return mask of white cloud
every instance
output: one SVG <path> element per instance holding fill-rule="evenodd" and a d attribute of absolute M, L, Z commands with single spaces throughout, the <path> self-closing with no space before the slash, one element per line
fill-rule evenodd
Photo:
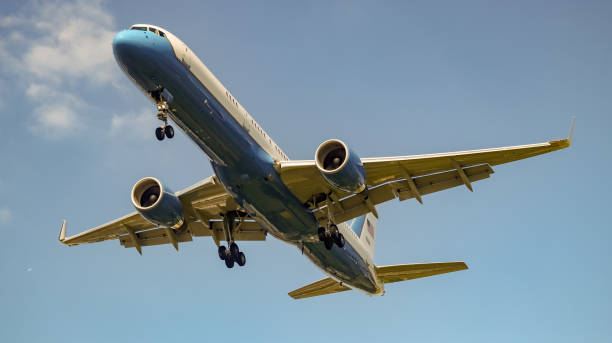
<path fill-rule="evenodd" d="M 31 267 L 29 267 L 25 270 L 28 272 L 32 272 L 33 268 Z"/>
<path fill-rule="evenodd" d="M 111 135 L 118 136 L 127 136 L 131 138 L 140 140 L 145 139 L 149 139 L 153 134 L 153 128 L 160 126 L 153 108 L 142 108 L 141 110 L 135 113 L 130 113 L 123 115 L 113 115 L 111 120 L 110 131 Z"/>
<path fill-rule="evenodd" d="M 63 104 L 58 104 L 56 105 L 44 105 L 37 107 L 34 111 L 34 122 L 30 127 L 31 130 L 48 138 L 61 138 L 81 129 L 83 125 L 80 118 L 72 109 L 72 108 Z"/>
<path fill-rule="evenodd" d="M 22 24 L 25 22 L 25 19 L 21 17 L 15 16 L 6 16 L 0 18 L 0 27 L 9 27 Z"/>
<path fill-rule="evenodd" d="M 115 33 L 113 16 L 102 7 L 100 0 L 89 1 L 76 0 L 63 3 L 54 1 L 48 2 L 39 2 L 34 0 L 19 14 L 0 17 L 0 25 L 6 33 L 0 34 L 0 58 L 2 71 L 14 73 L 25 87 L 25 94 L 35 103 L 32 120 L 31 129 L 37 132 L 54 132 L 46 137 L 54 138 L 68 136 L 84 128 L 87 121 L 84 116 L 88 113 L 86 103 L 76 95 L 83 82 L 93 87 L 106 87 L 116 85 L 119 74 L 114 62 L 111 45 Z"/>
<path fill-rule="evenodd" d="M 0 223 L 4 222 L 5 223 L 9 221 L 10 221 L 12 214 L 9 208 L 5 207 L 0 207 Z"/>

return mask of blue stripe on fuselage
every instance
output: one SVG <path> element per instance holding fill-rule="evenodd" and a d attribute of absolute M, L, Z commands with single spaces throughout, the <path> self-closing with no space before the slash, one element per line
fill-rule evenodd
<path fill-rule="evenodd" d="M 377 293 L 375 277 L 371 272 L 363 259 L 348 242 L 343 249 L 336 247 L 329 251 L 319 242 L 315 242 L 318 224 L 313 214 L 307 209 L 300 202 L 282 182 L 274 167 L 274 161 L 188 69 L 177 60 L 170 44 L 166 39 L 147 31 L 125 30 L 117 34 L 113 43 L 116 58 L 121 67 L 145 91 L 155 90 L 161 85 L 173 95 L 174 100 L 170 107 L 176 110 L 170 118 L 211 158 L 214 171 L 227 190 L 250 215 L 258 216 L 274 236 L 296 245 L 304 241 L 304 252 L 312 261 L 330 274 L 350 285 L 372 293 Z"/>

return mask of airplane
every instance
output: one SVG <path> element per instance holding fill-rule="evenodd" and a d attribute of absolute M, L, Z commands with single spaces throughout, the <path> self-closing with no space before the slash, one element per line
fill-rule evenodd
<path fill-rule="evenodd" d="M 136 211 L 118 219 L 70 237 L 66 237 L 66 220 L 61 227 L 58 241 L 69 246 L 117 239 L 125 248 L 135 248 L 142 256 L 142 247 L 169 243 L 178 251 L 180 243 L 192 241 L 194 237 L 210 236 L 218 248 L 218 256 L 228 268 L 245 265 L 247 258 L 236 242 L 243 241 L 263 241 L 269 235 L 294 246 L 326 274 L 326 278 L 288 293 L 292 298 L 299 299 L 355 289 L 369 295 L 385 294 L 384 284 L 468 269 L 464 261 L 381 266 L 374 264 L 374 251 L 378 213 L 377 205 L 396 198 L 402 201 L 413 198 L 422 204 L 424 195 L 463 185 L 473 192 L 472 183 L 489 178 L 494 166 L 566 148 L 571 145 L 574 125 L 573 120 L 568 138 L 535 144 L 446 153 L 376 158 L 361 158 L 341 140 L 331 139 L 324 142 L 316 149 L 314 160 L 291 160 L 184 42 L 165 29 L 154 25 L 138 24 L 117 33 L 112 44 L 115 59 L 125 73 L 156 106 L 158 119 L 163 123 L 155 131 L 157 140 L 174 137 L 174 128 L 167 123 L 170 118 L 209 158 L 214 175 L 176 193 L 155 177 L 145 177 L 132 187 L 131 200 Z"/>

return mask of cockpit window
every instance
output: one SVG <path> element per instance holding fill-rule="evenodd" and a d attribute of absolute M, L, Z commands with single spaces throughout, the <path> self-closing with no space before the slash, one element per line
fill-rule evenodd
<path fill-rule="evenodd" d="M 166 38 L 166 34 L 160 30 L 157 29 L 152 27 L 137 26 L 134 26 L 130 27 L 130 30 L 134 30 L 147 31 L 151 32 L 161 37 L 162 37 Z"/>

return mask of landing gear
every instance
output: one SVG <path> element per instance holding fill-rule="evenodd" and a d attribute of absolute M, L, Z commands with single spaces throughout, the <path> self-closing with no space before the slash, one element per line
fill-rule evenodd
<path fill-rule="evenodd" d="M 345 244 L 345 240 L 344 236 L 340 233 L 338 233 L 338 235 L 336 239 L 335 240 L 336 245 L 340 248 L 343 248 Z"/>
<path fill-rule="evenodd" d="M 225 259 L 225 263 L 227 267 L 228 268 L 233 268 L 234 264 L 234 260 L 231 256 L 227 255 L 229 256 Z"/>
<path fill-rule="evenodd" d="M 239 252 L 238 259 L 235 261 L 237 262 L 239 266 L 244 266 L 246 263 L 246 258 L 244 253 L 243 252 Z"/>
<path fill-rule="evenodd" d="M 319 240 L 323 242 L 327 250 L 331 250 L 334 243 L 340 248 L 343 248 L 345 244 L 345 240 L 344 236 L 340 233 L 338 227 L 334 224 L 330 224 L 327 228 L 319 227 L 318 230 L 318 234 Z"/>
<path fill-rule="evenodd" d="M 167 138 L 170 139 L 174 137 L 174 130 L 172 126 L 168 125 L 167 124 L 164 131 Z"/>
<path fill-rule="evenodd" d="M 162 141 L 166 136 L 169 140 L 174 137 L 174 130 L 172 126 L 168 124 L 168 116 L 169 108 L 168 104 L 164 99 L 158 103 L 157 107 L 158 111 L 157 116 L 158 119 L 165 123 L 160 127 L 156 128 L 155 133 L 157 140 Z"/>
<path fill-rule="evenodd" d="M 235 220 L 238 214 L 235 212 L 229 212 L 224 215 L 223 222 L 225 238 L 228 243 L 229 249 L 222 245 L 218 249 L 218 254 L 221 260 L 224 260 L 227 268 L 232 268 L 236 262 L 241 267 L 246 264 L 246 259 L 245 254 L 241 252 L 233 237 Z"/>
<path fill-rule="evenodd" d="M 159 141 L 163 140 L 165 135 L 164 134 L 164 129 L 162 127 L 158 127 L 157 129 L 156 127 L 155 133 L 156 137 Z"/>
<path fill-rule="evenodd" d="M 224 261 L 227 255 L 226 250 L 227 250 L 225 246 L 219 246 L 218 248 L 218 252 L 219 258 Z"/>
<path fill-rule="evenodd" d="M 227 268 L 233 268 L 235 262 L 240 266 L 244 266 L 246 263 L 246 257 L 244 253 L 240 251 L 238 245 L 234 242 L 232 242 L 229 249 L 222 245 L 218 249 L 219 258 L 225 261 Z"/>

